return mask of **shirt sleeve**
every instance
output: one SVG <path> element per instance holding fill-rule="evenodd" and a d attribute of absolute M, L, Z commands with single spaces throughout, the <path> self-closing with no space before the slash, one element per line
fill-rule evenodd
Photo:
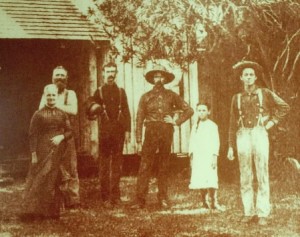
<path fill-rule="evenodd" d="M 38 137 L 40 126 L 40 116 L 38 115 L 38 111 L 36 111 L 31 119 L 29 131 L 29 138 L 30 152 L 36 152 L 37 147 L 37 143 Z"/>
<path fill-rule="evenodd" d="M 290 110 L 290 106 L 281 98 L 269 89 L 266 89 L 269 96 L 270 98 L 271 96 L 272 106 L 272 115 L 271 120 L 276 124 L 286 116 Z"/>
<path fill-rule="evenodd" d="M 145 96 L 143 95 L 140 100 L 138 107 L 136 122 L 136 141 L 139 142 L 137 143 L 142 142 L 142 133 L 143 125 L 145 118 L 146 111 L 145 104 Z"/>
<path fill-rule="evenodd" d="M 173 91 L 174 100 L 176 108 L 177 109 L 179 109 L 183 111 L 179 116 L 177 120 L 175 121 L 176 125 L 180 125 L 190 118 L 193 114 L 194 112 L 192 108 L 188 105 L 188 103 L 183 100 L 179 95 L 174 92 Z"/>
<path fill-rule="evenodd" d="M 219 134 L 218 130 L 218 126 L 214 123 L 213 124 L 213 129 L 212 134 L 213 138 L 212 142 L 213 140 L 213 155 L 215 155 L 219 156 L 220 142 Z"/>
<path fill-rule="evenodd" d="M 228 139 L 229 147 L 232 147 L 233 149 L 235 142 L 236 138 L 237 124 L 237 95 L 234 95 L 231 102 L 230 116 L 229 127 L 229 135 Z"/>
<path fill-rule="evenodd" d="M 73 90 L 68 90 L 68 95 L 67 99 L 66 104 L 61 105 L 57 106 L 59 108 L 65 112 L 70 115 L 77 115 L 78 111 L 78 102 L 76 94 Z"/>
<path fill-rule="evenodd" d="M 64 114 L 65 126 L 64 131 L 64 135 L 63 133 L 65 140 L 69 140 L 72 136 L 73 138 L 73 133 L 69 118 L 67 114 Z"/>
<path fill-rule="evenodd" d="M 131 116 L 130 114 L 128 102 L 126 93 L 124 89 L 121 89 L 122 94 L 120 95 L 123 97 L 122 102 L 122 106 L 121 104 L 122 110 L 122 112 L 124 116 L 125 121 L 124 122 L 125 127 L 125 131 L 130 132 L 131 130 Z"/>
<path fill-rule="evenodd" d="M 193 124 L 191 131 L 190 137 L 189 148 L 189 156 L 192 152 L 193 153 L 195 145 L 195 136 L 196 124 L 197 123 Z"/>

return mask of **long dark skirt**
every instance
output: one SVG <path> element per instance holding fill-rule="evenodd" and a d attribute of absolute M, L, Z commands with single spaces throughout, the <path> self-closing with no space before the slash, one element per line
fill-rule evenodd
<path fill-rule="evenodd" d="M 27 178 L 23 197 L 22 210 L 22 217 L 24 218 L 28 217 L 29 218 L 58 218 L 60 209 L 60 200 L 61 196 L 59 188 L 60 180 L 60 166 L 61 162 L 62 152 L 61 146 L 58 148 L 52 148 L 46 156 L 36 164 L 32 164 Z"/>

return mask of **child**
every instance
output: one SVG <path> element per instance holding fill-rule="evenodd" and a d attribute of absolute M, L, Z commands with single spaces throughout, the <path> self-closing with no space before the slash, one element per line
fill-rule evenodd
<path fill-rule="evenodd" d="M 212 121 L 208 117 L 210 113 L 210 107 L 208 103 L 201 103 L 203 102 L 197 104 L 196 109 L 196 114 L 197 118 L 195 123 L 193 125 L 191 133 L 190 142 L 189 152 L 191 159 L 191 176 L 189 188 L 194 190 L 195 188 L 200 190 L 203 206 L 205 208 L 209 208 L 209 206 L 206 200 L 206 196 L 208 193 L 211 200 L 211 209 L 218 209 L 216 201 L 216 191 L 218 188 L 217 161 L 219 151 L 220 143 L 219 139 L 218 126 Z"/>

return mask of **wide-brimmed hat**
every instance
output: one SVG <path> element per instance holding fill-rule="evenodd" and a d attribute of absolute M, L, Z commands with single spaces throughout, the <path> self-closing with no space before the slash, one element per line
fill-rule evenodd
<path fill-rule="evenodd" d="M 241 74 L 244 69 L 247 68 L 251 68 L 255 70 L 255 72 L 260 73 L 264 72 L 263 71 L 263 70 L 262 66 L 257 63 L 256 62 L 243 60 L 244 61 L 241 61 L 237 63 L 232 67 L 237 73 Z"/>
<path fill-rule="evenodd" d="M 168 72 L 164 66 L 156 64 L 153 68 L 154 69 L 149 70 L 145 75 L 146 80 L 150 83 L 153 84 L 154 84 L 154 75 L 157 71 L 158 72 L 162 73 L 165 78 L 165 80 L 164 84 L 170 83 L 175 77 L 176 76 L 172 73 Z"/>

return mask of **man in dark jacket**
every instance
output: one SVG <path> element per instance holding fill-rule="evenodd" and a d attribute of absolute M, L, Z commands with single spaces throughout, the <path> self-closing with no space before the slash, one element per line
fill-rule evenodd
<path fill-rule="evenodd" d="M 173 139 L 173 133 L 175 125 L 179 126 L 193 115 L 193 109 L 177 94 L 170 90 L 164 89 L 164 84 L 171 82 L 174 78 L 174 74 L 167 72 L 165 68 L 160 65 L 156 65 L 152 70 L 146 73 L 145 77 L 148 82 L 154 85 L 153 89 L 143 95 L 140 100 L 137 115 L 137 124 L 136 137 L 138 150 L 142 150 L 142 156 L 137 181 L 137 202 L 131 208 L 143 208 L 145 205 L 145 200 L 148 190 L 149 181 L 153 164 L 155 159 L 158 158 L 158 197 L 159 203 L 162 208 L 168 208 L 169 206 L 167 190 L 168 192 L 168 169 L 170 158 L 171 146 Z M 142 129 L 144 124 L 145 126 L 145 136 L 143 146 L 142 145 Z M 174 116 L 175 111 L 179 110 L 183 111 L 178 117 Z"/>
<path fill-rule="evenodd" d="M 99 145 L 100 175 L 101 197 L 105 206 L 117 205 L 120 204 L 120 190 L 119 186 L 122 168 L 122 155 L 124 140 L 126 143 L 130 141 L 131 119 L 126 94 L 124 89 L 118 87 L 115 82 L 117 71 L 117 66 L 113 63 L 104 64 L 103 71 L 104 85 L 98 88 L 92 97 L 88 99 L 87 108 L 87 113 L 90 119 L 99 118 L 101 122 L 99 128 L 100 132 Z"/>

